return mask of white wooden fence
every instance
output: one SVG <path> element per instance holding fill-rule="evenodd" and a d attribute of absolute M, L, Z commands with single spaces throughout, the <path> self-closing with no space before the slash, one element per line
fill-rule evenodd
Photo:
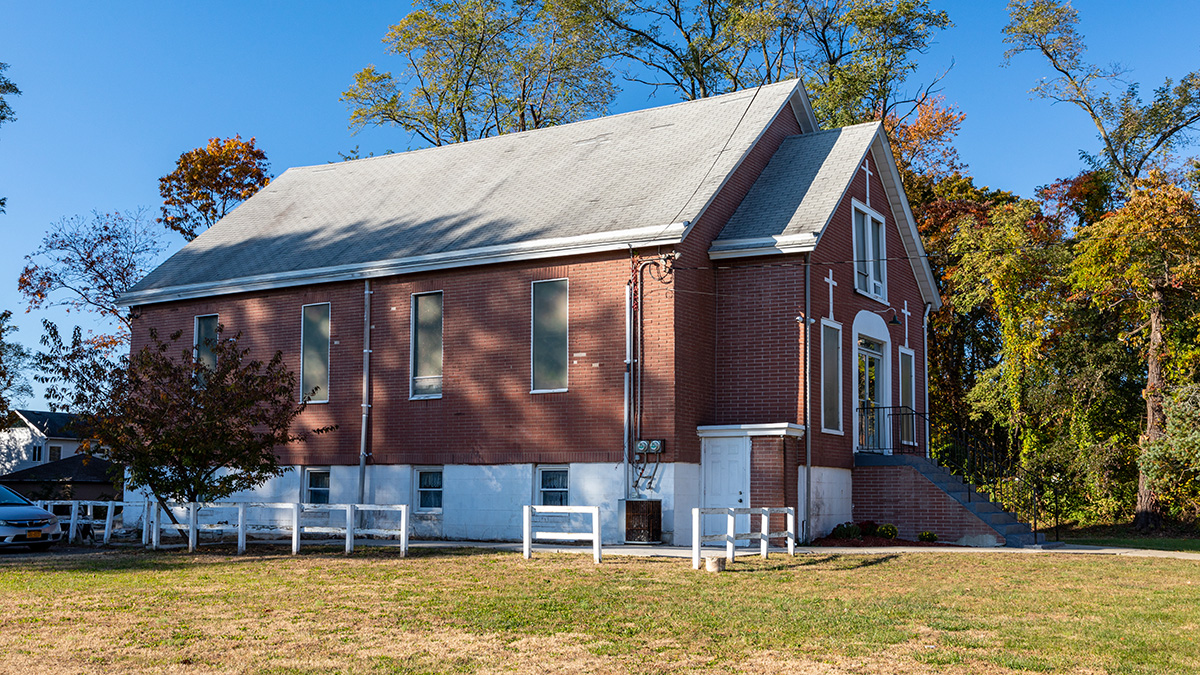
<path fill-rule="evenodd" d="M 233 530 L 237 535 L 237 553 L 245 553 L 248 533 L 263 534 L 291 533 L 292 554 L 299 553 L 303 533 L 344 535 L 346 553 L 354 552 L 356 536 L 399 536 L 401 555 L 407 555 L 409 539 L 409 507 L 405 505 L 357 504 L 317 504 L 238 502 L 177 503 L 167 505 L 173 512 L 182 511 L 183 521 L 177 524 L 163 523 L 163 507 L 156 502 L 72 501 L 41 501 L 38 505 L 49 510 L 58 505 L 70 507 L 68 541 L 76 541 L 83 525 L 91 525 L 93 532 L 103 525 L 103 543 L 111 541 L 116 511 L 121 510 L 122 520 L 127 507 L 141 508 L 142 544 L 156 550 L 161 547 L 161 535 L 164 527 L 187 533 L 188 551 L 196 550 L 200 531 L 223 533 Z M 400 512 L 400 525 L 398 529 L 357 527 L 358 514 L 363 512 Z M 251 525 L 247 517 L 248 508 L 284 511 L 290 514 L 290 527 Z M 345 511 L 346 527 L 302 525 L 301 519 L 303 513 Z M 225 523 L 199 523 L 199 514 L 204 510 L 237 510 L 237 525 Z M 95 517 L 96 507 L 105 507 L 104 519 Z"/>
<path fill-rule="evenodd" d="M 523 555 L 526 560 L 532 557 L 532 539 L 568 541 L 591 541 L 593 545 L 593 557 L 596 564 L 601 564 L 601 532 L 599 506 L 562 506 L 524 505 L 523 510 Z M 590 514 L 592 519 L 592 532 L 532 531 L 532 516 L 536 514 Z"/>
<path fill-rule="evenodd" d="M 702 543 L 715 542 L 725 542 L 727 561 L 734 562 L 736 553 L 735 541 L 740 540 L 758 540 L 760 544 L 760 552 L 763 559 L 768 558 L 769 539 L 773 538 L 786 537 L 788 553 L 794 556 L 797 541 L 795 508 L 692 508 L 692 560 L 694 569 L 700 569 Z M 725 515 L 727 519 L 726 533 L 714 535 L 702 535 L 702 515 Z M 736 519 L 737 515 L 760 515 L 760 532 L 736 533 Z M 787 531 L 770 532 L 770 514 L 787 514 Z"/>

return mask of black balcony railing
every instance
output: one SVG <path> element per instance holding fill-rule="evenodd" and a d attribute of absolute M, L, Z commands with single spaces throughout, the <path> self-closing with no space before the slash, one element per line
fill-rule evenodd
<path fill-rule="evenodd" d="M 1000 449 L 985 436 L 961 429 L 940 435 L 931 444 L 926 437 L 929 421 L 927 415 L 902 406 L 869 406 L 858 409 L 857 447 L 859 452 L 924 456 L 961 478 L 968 486 L 968 499 L 991 499 L 1029 525 L 1035 534 L 1052 517 L 1057 539 L 1059 495 L 1057 482 L 1024 467 L 1018 457 Z"/>

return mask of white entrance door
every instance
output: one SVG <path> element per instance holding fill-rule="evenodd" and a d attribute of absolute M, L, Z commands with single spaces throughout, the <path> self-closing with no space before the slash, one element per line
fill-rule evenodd
<path fill-rule="evenodd" d="M 746 436 L 734 437 L 711 437 L 702 439 L 702 460 L 704 497 L 702 502 L 706 508 L 744 508 L 750 506 L 750 438 Z M 727 520 L 725 515 L 707 515 L 702 518 L 704 535 L 720 534 L 727 532 Z M 739 514 L 736 521 L 737 532 L 749 532 L 749 516 Z M 741 540 L 739 544 L 747 543 Z"/>

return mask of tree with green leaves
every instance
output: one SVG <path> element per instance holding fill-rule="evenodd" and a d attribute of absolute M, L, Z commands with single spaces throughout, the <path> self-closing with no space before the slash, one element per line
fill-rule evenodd
<path fill-rule="evenodd" d="M 13 110 L 6 97 L 20 95 L 21 92 L 14 83 L 5 76 L 3 72 L 10 67 L 7 63 L 0 62 L 0 127 L 6 122 L 14 121 L 16 118 Z M 5 213 L 6 197 L 0 197 L 0 214 Z"/>
<path fill-rule="evenodd" d="M 306 406 L 297 395 L 296 377 L 286 368 L 281 351 L 265 362 L 249 358 L 249 350 L 239 345 L 239 336 L 225 339 L 219 326 L 216 339 L 199 346 L 212 358 L 196 358 L 194 346 L 177 332 L 165 342 L 152 332 L 148 345 L 116 362 L 97 355 L 77 329 L 68 344 L 49 323 L 43 336 L 42 377 L 53 405 L 80 415 L 80 434 L 89 439 L 86 450 L 103 456 L 125 467 L 127 486 L 147 489 L 159 501 L 213 501 L 255 487 L 288 470 L 280 465 L 275 449 L 333 429 L 326 427 L 297 433 L 293 425 Z"/>
<path fill-rule="evenodd" d="M 600 27 L 610 52 L 629 80 L 673 90 L 687 101 L 796 77 L 805 78 L 818 119 L 827 126 L 839 126 L 893 115 L 907 102 L 914 105 L 926 99 L 936 82 L 909 96 L 900 90 L 917 65 L 913 57 L 926 51 L 936 31 L 952 25 L 946 12 L 930 9 L 927 0 L 746 0 L 574 0 L 578 12 Z"/>
<path fill-rule="evenodd" d="M 1088 156 L 1095 168 L 1110 170 L 1124 188 L 1129 188 L 1150 169 L 1165 168 L 1173 161 L 1173 153 L 1190 142 L 1189 133 L 1200 125 L 1200 70 L 1187 73 L 1175 84 L 1169 77 L 1156 89 L 1150 102 L 1142 101 L 1139 83 L 1126 83 L 1124 70 L 1117 66 L 1102 67 L 1085 60 L 1086 44 L 1078 29 L 1078 13 L 1069 3 L 1058 0 L 1013 0 L 1009 3 L 1010 21 L 1003 30 L 1005 43 L 1011 45 L 1005 54 L 1006 63 L 1021 53 L 1041 54 L 1055 74 L 1031 90 L 1040 97 L 1077 106 L 1086 113 L 1097 130 L 1101 144 L 1101 154 Z"/>
<path fill-rule="evenodd" d="M 1200 211 L 1192 194 L 1170 181 L 1162 172 L 1154 171 L 1147 178 L 1134 181 L 1126 204 L 1099 221 L 1079 230 L 1078 254 L 1072 265 L 1072 280 L 1075 288 L 1097 306 L 1121 315 L 1130 328 L 1120 339 L 1138 341 L 1145 359 L 1146 379 L 1146 425 L 1142 440 L 1143 449 L 1158 442 L 1165 433 L 1164 393 L 1169 384 L 1164 364 L 1170 357 L 1171 333 L 1186 330 L 1196 321 L 1196 297 L 1200 290 Z M 1139 479 L 1138 501 L 1134 525 L 1140 529 L 1159 527 L 1160 513 L 1154 488 L 1144 470 Z"/>
<path fill-rule="evenodd" d="M 177 159 L 175 169 L 159 179 L 159 191 L 163 199 L 162 214 L 158 221 L 168 228 L 180 233 L 188 242 L 194 239 L 271 181 L 266 153 L 258 148 L 253 137 L 246 142 L 236 135 L 227 139 L 211 138 L 206 146 L 187 151 Z"/>
<path fill-rule="evenodd" d="M 1164 420 L 1163 394 L 1170 382 L 1163 369 L 1170 339 L 1164 321 L 1185 316 L 1176 289 L 1193 290 L 1189 261 L 1200 239 L 1192 226 L 1178 227 L 1192 217 L 1186 191 L 1174 184 L 1196 165 L 1194 159 L 1180 161 L 1177 153 L 1189 146 L 1191 135 L 1200 125 L 1200 70 L 1185 74 L 1176 85 L 1170 78 L 1156 88 L 1150 101 L 1142 101 L 1139 83 L 1127 83 L 1119 66 L 1102 67 L 1085 60 L 1086 44 L 1078 29 L 1078 13 L 1069 3 L 1058 0 L 1010 0 L 1010 21 L 1003 30 L 1007 44 L 1006 63 L 1021 53 L 1040 54 L 1055 74 L 1032 89 L 1035 94 L 1055 102 L 1067 102 L 1084 111 L 1098 132 L 1101 152 L 1083 155 L 1097 172 L 1120 189 L 1114 212 L 1080 228 L 1080 251 L 1072 270 L 1075 289 L 1093 299 L 1094 305 L 1115 313 L 1139 328 L 1130 334 L 1144 335 L 1146 426 L 1141 443 L 1143 450 L 1162 436 Z M 1140 529 L 1157 527 L 1162 520 L 1153 486 L 1143 470 L 1140 475 L 1134 526 Z M 1161 172 L 1174 171 L 1173 179 Z M 1120 243 L 1133 238 L 1139 243 Z"/>
<path fill-rule="evenodd" d="M 605 112 L 615 93 L 611 74 L 603 64 L 593 28 L 555 0 L 540 3 L 523 0 L 419 0 L 414 11 L 390 29 L 384 39 L 388 52 L 403 59 L 400 75 L 379 71 L 373 64 L 356 74 L 354 84 L 341 95 L 350 109 L 350 127 L 397 125 L 427 144 L 435 146 L 571 122 Z"/>
<path fill-rule="evenodd" d="M 32 395 L 32 389 L 25 373 L 31 362 L 31 355 L 28 349 L 11 339 L 11 334 L 18 330 L 11 323 L 11 312 L 6 310 L 0 313 L 0 424 L 8 424 L 14 420 L 13 407 Z"/>

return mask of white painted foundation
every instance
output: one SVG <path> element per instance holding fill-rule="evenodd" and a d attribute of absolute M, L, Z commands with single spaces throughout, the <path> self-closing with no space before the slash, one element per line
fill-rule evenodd
<path fill-rule="evenodd" d="M 829 534 L 835 526 L 853 519 L 852 490 L 852 471 L 848 469 L 814 466 L 812 472 L 812 498 L 811 503 L 812 535 L 814 539 Z M 798 502 L 797 517 L 802 520 L 805 501 L 806 475 L 807 467 L 801 466 L 798 470 Z"/>

